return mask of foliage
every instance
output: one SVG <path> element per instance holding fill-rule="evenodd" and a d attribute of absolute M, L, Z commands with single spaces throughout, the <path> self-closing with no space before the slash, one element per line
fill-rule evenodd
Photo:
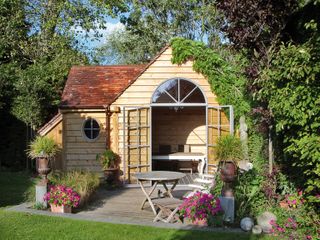
<path fill-rule="evenodd" d="M 216 160 L 221 161 L 226 161 L 230 160 L 234 161 L 241 160 L 243 159 L 243 155 L 242 144 L 239 138 L 235 136 L 231 135 L 225 135 L 227 136 L 222 136 L 218 139 L 216 149 L 215 147 L 216 153 Z"/>
<path fill-rule="evenodd" d="M 226 20 L 223 29 L 226 33 L 228 38 L 238 49 L 245 48 L 259 50 L 260 47 L 270 45 L 274 40 L 278 38 L 281 31 L 284 27 L 288 18 L 297 7 L 297 0 L 292 0 L 286 1 L 282 0 L 276 1 L 265 1 L 261 0 L 257 1 L 253 0 L 227 0 L 218 2 L 218 8 L 225 17 Z"/>
<path fill-rule="evenodd" d="M 36 202 L 33 206 L 34 209 L 39 210 L 46 210 L 47 207 L 42 203 L 40 202 Z"/>
<path fill-rule="evenodd" d="M 240 221 L 244 217 L 250 216 L 253 217 L 257 216 L 260 210 L 264 208 L 267 204 L 267 200 L 263 192 L 262 185 L 264 178 L 262 175 L 258 174 L 255 168 L 241 174 L 238 174 L 237 181 L 235 184 L 235 198 L 237 199 L 236 204 L 236 218 Z"/>
<path fill-rule="evenodd" d="M 234 105 L 235 119 L 238 120 L 242 115 L 246 115 L 250 110 L 250 102 L 246 95 L 246 88 L 245 90 L 246 79 L 243 74 L 243 70 L 247 62 L 240 55 L 234 54 L 226 50 L 221 52 L 217 52 L 207 47 L 202 43 L 181 38 L 176 38 L 171 41 L 171 43 L 173 50 L 173 54 L 172 63 L 181 64 L 189 60 L 194 60 L 193 69 L 207 77 L 213 91 L 217 96 L 219 104 L 224 105 Z"/>
<path fill-rule="evenodd" d="M 273 230 L 273 236 L 277 236 L 283 239 L 319 239 L 320 235 L 320 219 L 318 214 L 304 202 L 305 203 L 298 205 L 300 206 L 296 208 L 284 209 L 278 207 L 271 210 L 275 213 L 277 217 L 277 221 L 272 222 Z"/>
<path fill-rule="evenodd" d="M 215 216 L 216 215 L 220 212 L 222 211 L 222 207 L 221 207 L 219 198 L 216 198 L 214 195 L 205 193 L 200 191 L 196 192 L 190 196 L 184 199 L 183 203 L 179 206 L 179 212 L 182 217 L 191 219 L 193 221 L 207 219 L 211 216 Z"/>
<path fill-rule="evenodd" d="M 34 158 L 36 158 L 40 156 L 42 157 L 46 157 L 51 158 L 55 156 L 59 149 L 56 143 L 52 138 L 45 136 L 38 136 L 30 143 L 28 153 L 29 157 Z"/>
<path fill-rule="evenodd" d="M 300 184 L 304 184 L 309 192 L 320 192 L 320 137 L 319 133 L 320 111 L 318 106 L 320 102 L 320 87 L 319 83 L 320 69 L 319 65 L 320 59 L 319 51 L 320 49 L 320 43 L 319 39 L 316 35 L 313 39 L 301 45 L 295 45 L 291 43 L 282 45 L 277 53 L 275 53 L 270 64 L 270 68 L 264 70 L 259 83 L 264 87 L 260 92 L 260 96 L 269 99 L 268 107 L 272 112 L 275 121 L 277 134 L 282 136 L 284 140 L 283 145 L 284 151 L 291 158 L 289 164 L 294 167 L 297 174 L 304 177 Z M 307 176 L 307 181 L 304 180 Z"/>
<path fill-rule="evenodd" d="M 119 161 L 119 156 L 111 150 L 109 149 L 108 149 L 103 152 L 104 153 L 98 154 L 96 156 L 96 160 L 100 162 L 102 164 L 103 170 L 106 170 L 110 168 L 114 168 L 118 167 Z"/>
<path fill-rule="evenodd" d="M 51 204 L 58 206 L 64 206 L 77 207 L 79 206 L 80 198 L 79 194 L 72 189 L 72 188 L 64 186 L 65 185 L 55 185 L 57 186 L 52 186 L 50 187 L 50 191 L 44 195 L 44 200 Z"/>
<path fill-rule="evenodd" d="M 87 203 L 92 195 L 99 186 L 100 184 L 99 174 L 85 171 L 79 171 L 73 170 L 75 171 L 66 172 L 62 173 L 56 172 L 48 176 L 49 179 L 53 186 L 54 185 L 64 185 L 73 189 L 79 194 L 81 199 L 80 203 L 80 207 Z"/>
<path fill-rule="evenodd" d="M 121 22 L 125 25 L 125 29 L 115 32 L 107 37 L 106 43 L 99 51 L 98 58 L 103 61 L 110 63 L 146 63 L 169 42 L 171 38 L 179 36 L 208 43 L 213 47 L 220 47 L 222 33 L 219 30 L 222 20 L 217 10 L 215 1 L 203 0 L 184 0 L 180 1 L 162 0 L 158 1 L 154 0 L 143 1 L 127 0 L 129 7 L 129 12 L 121 17 Z"/>

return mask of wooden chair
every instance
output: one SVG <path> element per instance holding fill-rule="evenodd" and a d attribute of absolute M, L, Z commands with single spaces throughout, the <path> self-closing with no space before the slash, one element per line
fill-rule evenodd
<path fill-rule="evenodd" d="M 206 165 L 205 161 L 199 161 L 198 167 L 199 177 L 195 179 L 193 184 L 192 184 L 187 185 L 195 190 L 193 191 L 201 191 L 213 189 L 215 186 L 215 178 L 217 170 L 217 167 L 216 170 L 211 174 L 205 174 L 204 172 Z"/>
<path fill-rule="evenodd" d="M 160 198 L 158 199 L 154 199 L 153 201 L 154 205 L 158 207 L 159 209 L 159 211 L 155 218 L 154 218 L 153 222 L 161 221 L 167 223 L 175 222 L 180 220 L 178 215 L 177 213 L 179 209 L 179 207 L 183 202 L 182 200 L 175 198 Z"/>

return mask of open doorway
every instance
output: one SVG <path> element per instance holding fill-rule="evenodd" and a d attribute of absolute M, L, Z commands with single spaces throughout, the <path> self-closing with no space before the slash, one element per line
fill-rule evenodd
<path fill-rule="evenodd" d="M 152 112 L 152 169 L 156 171 L 157 170 L 178 171 L 187 173 L 195 177 L 199 171 L 199 167 L 200 161 L 205 160 L 206 152 L 206 107 L 153 107 Z"/>

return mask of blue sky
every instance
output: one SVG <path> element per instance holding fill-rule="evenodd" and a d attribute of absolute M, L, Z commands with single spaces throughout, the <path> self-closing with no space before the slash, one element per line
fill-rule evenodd
<path fill-rule="evenodd" d="M 124 29 L 124 25 L 120 22 L 119 18 L 115 18 L 107 17 L 106 20 L 106 29 L 97 29 L 97 30 L 102 36 L 97 39 L 94 36 L 94 31 L 90 31 L 88 34 L 88 38 L 85 37 L 86 32 L 82 32 L 84 33 L 77 36 L 77 39 L 81 45 L 85 46 L 86 50 L 84 51 L 89 51 L 93 49 L 97 48 L 105 44 L 107 36 L 112 32 L 116 30 L 123 29 Z M 78 30 L 82 31 L 81 30 L 80 26 L 73 30 Z"/>

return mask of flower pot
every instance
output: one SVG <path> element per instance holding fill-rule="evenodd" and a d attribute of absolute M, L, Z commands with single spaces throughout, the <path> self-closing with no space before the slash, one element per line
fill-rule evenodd
<path fill-rule="evenodd" d="M 208 222 L 207 219 L 197 219 L 193 220 L 189 218 L 184 218 L 183 220 L 184 224 L 191 225 L 206 226 L 208 226 Z"/>
<path fill-rule="evenodd" d="M 107 183 L 111 184 L 116 181 L 119 176 L 119 168 L 109 168 L 105 170 L 104 171 L 104 175 Z"/>
<path fill-rule="evenodd" d="M 60 206 L 52 204 L 50 204 L 51 210 L 51 212 L 56 213 L 69 213 L 73 212 L 70 210 L 72 210 L 71 206 L 66 206 L 64 205 Z"/>
<path fill-rule="evenodd" d="M 234 181 L 237 175 L 237 168 L 234 162 L 230 161 L 226 161 L 228 162 L 223 162 L 220 171 L 221 180 L 224 182 L 229 183 Z"/>
<path fill-rule="evenodd" d="M 194 226 L 195 225 L 202 226 L 208 226 L 208 222 L 207 219 L 197 219 L 193 221 Z"/>

